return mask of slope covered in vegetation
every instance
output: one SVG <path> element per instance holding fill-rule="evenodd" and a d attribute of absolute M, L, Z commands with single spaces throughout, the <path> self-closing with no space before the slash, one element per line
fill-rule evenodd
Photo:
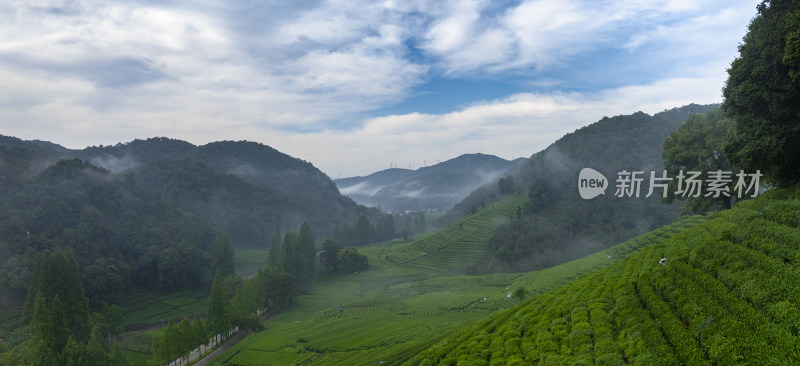
<path fill-rule="evenodd" d="M 674 205 L 662 205 L 658 194 L 647 197 L 646 185 L 638 198 L 616 197 L 614 183 L 619 171 L 642 171 L 649 177 L 650 171 L 661 171 L 664 139 L 691 115 L 709 112 L 714 106 L 693 104 L 664 111 L 651 116 L 642 112 L 605 118 L 565 135 L 547 148 L 521 163 L 497 184 L 485 186 L 476 191 L 452 209 L 449 217 L 462 216 L 481 203 L 499 195 L 511 193 L 527 194 L 528 200 L 522 207 L 520 220 L 505 223 L 496 230 L 489 242 L 489 250 L 495 261 L 495 266 L 506 271 L 527 271 L 545 268 L 590 254 L 672 222 L 678 218 L 678 207 Z M 590 200 L 582 200 L 576 188 L 578 174 L 584 168 L 592 168 L 602 173 L 611 185 L 602 195 Z"/>
<path fill-rule="evenodd" d="M 360 248 L 370 259 L 370 268 L 357 274 L 339 275 L 312 286 L 309 293 L 298 296 L 296 304 L 265 324 L 265 330 L 236 345 L 217 360 L 227 365 L 315 364 L 323 365 L 368 364 L 384 361 L 384 365 L 396 365 L 413 357 L 422 350 L 465 325 L 519 304 L 521 299 L 507 294 L 523 287 L 531 294 L 543 293 L 621 261 L 628 255 L 650 245 L 659 243 L 705 220 L 703 216 L 690 216 L 677 222 L 589 256 L 547 269 L 528 273 L 449 276 L 437 271 L 434 265 L 423 266 L 405 265 L 381 258 L 394 249 L 411 245 L 393 241 Z M 437 236 L 428 234 L 418 241 L 426 241 Z M 487 213 L 503 208 L 486 206 Z M 482 214 L 478 213 L 472 216 L 477 220 Z"/>
<path fill-rule="evenodd" d="M 455 335 L 429 348 L 407 363 L 416 365 L 449 364 L 470 361 L 469 365 L 590 364 L 614 365 L 739 364 L 797 364 L 800 360 L 800 319 L 797 315 L 797 300 L 800 295 L 800 192 L 793 190 L 778 190 L 752 200 L 741 202 L 730 210 L 715 214 L 710 219 L 659 244 L 651 246 L 607 268 L 532 299 L 479 323 L 462 329 Z"/>

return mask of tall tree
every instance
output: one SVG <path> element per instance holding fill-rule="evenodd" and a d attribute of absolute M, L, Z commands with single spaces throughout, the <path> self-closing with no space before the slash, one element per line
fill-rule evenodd
<path fill-rule="evenodd" d="M 339 244 L 332 240 L 328 239 L 322 243 L 322 251 L 320 255 L 320 259 L 322 263 L 323 268 L 326 273 L 337 273 L 337 257 L 338 251 L 343 248 Z"/>
<path fill-rule="evenodd" d="M 280 251 L 281 241 L 279 228 L 277 224 L 276 225 L 275 232 L 271 240 L 271 241 L 268 253 L 268 258 L 267 267 L 274 271 L 280 270 Z"/>
<path fill-rule="evenodd" d="M 208 314 L 207 320 L 211 329 L 215 334 L 226 333 L 230 327 L 230 320 L 228 316 L 228 306 L 229 302 L 227 296 L 228 292 L 225 288 L 224 279 L 219 268 L 217 268 L 212 285 L 209 297 Z"/>
<path fill-rule="evenodd" d="M 723 141 L 729 128 L 733 125 L 733 121 L 725 116 L 722 110 L 718 109 L 710 112 L 705 116 L 697 114 L 691 116 L 675 131 L 665 140 L 663 155 L 664 168 L 672 179 L 668 184 L 666 197 L 662 200 L 670 204 L 675 200 L 688 200 L 687 210 L 697 213 L 722 208 L 726 209 L 731 207 L 731 197 L 721 194 L 717 197 L 707 196 L 708 192 L 705 185 L 698 185 L 698 196 L 694 197 L 684 180 L 679 181 L 682 187 L 678 187 L 679 182 L 678 177 L 682 171 L 685 177 L 690 175 L 690 170 L 702 173 L 702 179 L 708 172 L 720 170 L 731 172 L 732 168 L 723 151 Z M 653 194 L 662 194 L 663 193 L 654 191 Z M 660 172 L 657 177 L 661 177 Z"/>
<path fill-rule="evenodd" d="M 301 265 L 300 276 L 298 276 L 298 281 L 305 283 L 309 282 L 313 275 L 316 253 L 316 249 L 313 237 L 309 225 L 305 221 L 300 229 L 297 240 L 298 244 L 297 246 L 301 257 L 300 264 Z"/>
<path fill-rule="evenodd" d="M 233 249 L 227 236 L 225 235 L 218 235 L 215 239 L 212 245 L 212 253 L 213 263 L 221 272 L 224 277 L 234 274 L 235 268 L 233 253 Z"/>
<path fill-rule="evenodd" d="M 85 295 L 78 269 L 78 265 L 70 248 L 54 252 L 46 250 L 38 254 L 36 260 L 27 299 L 23 309 L 22 323 L 26 324 L 30 321 L 36 296 L 40 293 L 44 299 L 52 299 L 59 298 L 65 315 L 66 327 L 78 343 L 88 340 L 90 319 L 89 314 L 89 300 Z"/>
<path fill-rule="evenodd" d="M 751 174 L 760 169 L 766 179 L 780 186 L 791 186 L 800 182 L 800 123 L 800 2 L 793 0 L 764 0 L 757 7 L 757 15 L 751 22 L 739 50 L 739 55 L 728 70 L 729 77 L 723 90 L 723 108 L 735 122 L 735 128 L 728 137 L 724 150 L 732 163 Z"/>
<path fill-rule="evenodd" d="M 362 213 L 357 219 L 354 230 L 355 230 L 355 235 L 356 237 L 355 244 L 365 244 L 370 242 L 372 238 L 371 231 L 371 226 L 367 217 Z"/>
<path fill-rule="evenodd" d="M 299 255 L 297 245 L 297 235 L 295 232 L 289 231 L 284 236 L 282 247 L 281 262 L 281 266 L 284 272 L 288 273 L 297 278 L 298 271 L 300 270 L 299 261 Z"/>

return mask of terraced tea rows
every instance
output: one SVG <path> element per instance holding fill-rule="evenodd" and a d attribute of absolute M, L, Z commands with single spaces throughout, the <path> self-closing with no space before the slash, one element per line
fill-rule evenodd
<path fill-rule="evenodd" d="M 507 294 L 522 286 L 532 293 L 543 293 L 567 282 L 619 262 L 628 254 L 662 241 L 700 222 L 706 221 L 704 217 L 687 217 L 682 221 L 591 256 L 548 269 L 527 274 L 497 274 L 478 276 L 438 276 L 431 271 L 417 272 L 389 261 L 373 259 L 404 245 L 394 242 L 360 248 L 370 259 L 371 269 L 354 275 L 340 275 L 335 279 L 315 288 L 312 294 L 301 296 L 297 304 L 305 309 L 292 310 L 273 319 L 267 325 L 267 329 L 233 348 L 221 358 L 229 365 L 255 365 L 312 363 L 318 365 L 369 364 L 384 361 L 386 365 L 399 363 L 415 355 L 435 341 L 469 323 L 495 313 L 499 310 L 516 307 L 521 301 L 514 297 L 508 298 Z"/>
<path fill-rule="evenodd" d="M 712 216 L 709 220 L 682 232 L 664 230 L 663 235 L 676 235 L 660 244 L 653 245 L 609 266 L 460 331 L 455 335 L 427 349 L 407 362 L 413 365 L 451 364 L 555 365 L 570 364 L 624 365 L 796 364 L 800 363 L 800 319 L 797 315 L 800 304 L 800 194 L 796 191 L 776 191 L 754 200 L 739 203 L 735 208 Z"/>
<path fill-rule="evenodd" d="M 462 219 L 446 228 L 424 237 L 409 244 L 393 250 L 389 253 L 388 260 L 399 265 L 412 269 L 427 272 L 437 273 L 458 271 L 463 273 L 466 268 L 481 264 L 487 256 L 487 243 L 498 224 L 508 221 L 515 213 L 518 207 L 524 205 L 528 198 L 524 195 L 511 195 L 504 196 L 472 215 Z"/>

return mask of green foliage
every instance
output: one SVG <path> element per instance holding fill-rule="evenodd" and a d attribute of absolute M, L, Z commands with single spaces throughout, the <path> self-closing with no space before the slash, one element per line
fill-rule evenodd
<path fill-rule="evenodd" d="M 800 361 L 797 317 L 787 315 L 794 311 L 800 291 L 796 264 L 800 262 L 800 222 L 794 214 L 800 210 L 800 195 L 795 191 L 772 191 L 760 197 L 738 203 L 733 209 L 716 214 L 706 221 L 674 235 L 660 244 L 650 245 L 602 270 L 594 272 L 547 293 L 536 296 L 514 307 L 454 334 L 409 360 L 408 364 L 439 364 L 463 354 L 478 355 L 482 358 L 500 356 L 507 360 L 523 360 L 529 364 L 585 364 L 608 365 L 635 364 L 683 364 L 700 365 L 723 364 L 794 364 Z M 499 334 L 503 336 L 503 347 L 493 348 Z"/>
<path fill-rule="evenodd" d="M 50 318 L 53 313 L 57 315 L 58 324 L 47 325 L 55 328 L 39 333 L 51 335 L 66 330 L 63 336 L 59 336 L 57 351 L 61 350 L 68 335 L 80 342 L 88 339 L 89 333 L 89 302 L 84 293 L 83 285 L 78 272 L 78 265 L 70 249 L 53 252 L 46 250 L 40 253 L 36 257 L 32 279 L 22 316 L 22 324 L 32 323 L 32 337 L 36 336 L 39 325 L 35 325 L 38 306 L 44 307 L 39 310 L 39 315 L 48 319 L 47 324 L 56 320 Z M 41 298 L 41 303 L 36 299 Z M 48 346 L 53 346 L 51 341 Z M 57 301 L 59 306 L 54 305 Z"/>
<path fill-rule="evenodd" d="M 674 205 L 662 205 L 656 193 L 646 198 L 649 176 L 645 178 L 639 198 L 615 197 L 616 173 L 623 171 L 661 171 L 662 161 L 661 157 L 664 140 L 690 115 L 708 112 L 713 106 L 688 105 L 659 113 L 652 116 L 640 112 L 603 119 L 564 136 L 546 149 L 534 155 L 520 166 L 520 171 L 513 176 L 517 187 L 527 188 L 528 201 L 520 205 L 520 209 L 510 214 L 509 219 L 497 227 L 489 242 L 489 251 L 495 259 L 493 268 L 503 271 L 528 271 L 549 267 L 596 252 L 674 221 L 678 215 L 678 207 Z M 575 188 L 579 171 L 587 167 L 600 171 L 608 180 L 609 186 L 604 195 L 588 200 L 582 199 Z M 454 209 L 454 212 L 466 212 L 465 208 L 500 191 L 483 189 L 477 191 Z"/>
<path fill-rule="evenodd" d="M 210 325 L 210 329 L 216 334 L 226 332 L 230 327 L 230 316 L 229 309 L 230 305 L 228 295 L 228 290 L 224 288 L 223 278 L 221 274 L 221 270 L 217 268 L 212 285 L 209 300 L 207 316 Z"/>
<path fill-rule="evenodd" d="M 348 248 L 344 249 L 340 249 L 337 253 L 336 258 L 336 268 L 339 273 L 353 273 L 368 267 L 368 262 L 366 256 L 360 253 L 354 248 Z"/>
<path fill-rule="evenodd" d="M 720 108 L 709 112 L 705 116 L 698 114 L 692 115 L 684 122 L 678 130 L 672 132 L 664 143 L 664 151 L 662 155 L 667 176 L 672 178 L 668 186 L 665 202 L 672 203 L 676 198 L 688 200 L 688 204 L 685 208 L 688 212 L 699 213 L 721 208 L 726 209 L 731 207 L 731 197 L 722 195 L 716 198 L 712 196 L 707 197 L 707 185 L 701 185 L 699 197 L 688 197 L 672 194 L 678 190 L 677 179 L 681 171 L 688 177 L 688 171 L 694 171 L 701 172 L 703 179 L 708 171 L 732 171 L 733 169 L 723 153 L 723 141 L 729 128 L 733 125 L 733 121 L 725 116 Z M 681 189 L 688 190 L 685 185 Z"/>
<path fill-rule="evenodd" d="M 796 163 L 800 158 L 800 86 L 798 79 L 800 71 L 800 4 L 790 0 L 766 0 L 757 6 L 758 13 L 751 22 L 739 50 L 739 55 L 728 70 L 729 77 L 723 90 L 724 102 L 722 107 L 735 122 L 735 127 L 727 138 L 725 152 L 732 164 L 748 171 L 760 170 L 768 180 L 780 186 L 791 186 L 800 182 L 800 171 Z"/>
<path fill-rule="evenodd" d="M 234 275 L 235 270 L 234 261 L 233 249 L 226 235 L 216 236 L 212 245 L 211 257 L 212 259 L 212 266 L 215 268 L 219 268 L 223 277 Z"/>
<path fill-rule="evenodd" d="M 81 161 L 72 159 L 60 161 L 33 176 L 20 175 L 10 178 L 16 181 L 0 200 L 0 233 L 4 239 L 0 246 L 5 258 L 1 285 L 6 290 L 27 291 L 27 281 L 32 273 L 32 264 L 37 252 L 47 249 L 71 247 L 92 306 L 97 308 L 102 301 L 117 303 L 123 291 L 134 283 L 152 288 L 169 289 L 195 284 L 208 284 L 207 254 L 215 231 L 200 221 L 163 202 L 159 197 L 136 186 L 124 176 L 117 176 Z M 12 155 L 5 158 L 19 164 L 16 168 L 28 170 L 39 162 L 17 159 Z"/>
<path fill-rule="evenodd" d="M 322 242 L 322 250 L 320 254 L 320 259 L 323 269 L 327 273 L 337 273 L 337 254 L 342 247 L 337 243 L 330 239 L 328 239 Z"/>

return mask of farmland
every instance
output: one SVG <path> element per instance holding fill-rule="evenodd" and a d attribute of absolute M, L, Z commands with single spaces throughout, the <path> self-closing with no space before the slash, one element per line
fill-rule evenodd
<path fill-rule="evenodd" d="M 800 284 L 797 267 L 800 262 L 800 194 L 796 191 L 778 190 L 753 200 L 742 202 L 730 210 L 712 215 L 709 219 L 639 251 L 600 270 L 464 328 L 412 358 L 408 363 L 413 365 L 452 364 L 466 360 L 476 365 L 581 364 L 621 365 L 626 364 L 657 365 L 690 364 L 797 364 L 800 360 L 800 320 L 797 316 L 797 299 L 800 294 Z"/>
<path fill-rule="evenodd" d="M 458 274 L 464 267 L 453 262 L 440 262 L 434 259 L 444 256 L 449 247 L 459 245 L 459 236 L 489 238 L 492 226 L 486 224 L 509 216 L 516 208 L 518 197 L 510 196 L 462 220 L 463 229 L 456 223 L 436 233 L 422 236 L 410 243 L 392 241 L 358 249 L 370 260 L 370 269 L 356 274 L 333 276 L 314 285 L 308 293 L 300 296 L 295 304 L 271 320 L 265 330 L 247 338 L 218 359 L 230 365 L 257 365 L 310 363 L 324 365 L 378 363 L 397 364 L 413 356 L 443 337 L 455 334 L 466 324 L 473 324 L 503 309 L 513 308 L 522 301 L 515 297 L 508 298 L 507 294 L 520 286 L 532 293 L 542 293 L 575 279 L 623 260 L 624 256 L 664 240 L 704 221 L 704 217 L 688 217 L 679 222 L 631 240 L 591 256 L 540 271 L 523 274 L 494 274 L 478 276 L 442 274 L 446 268 Z M 460 249 L 479 251 L 486 249 L 476 240 L 475 248 L 465 247 Z M 469 230 L 473 226 L 487 225 L 481 230 Z M 475 258 L 470 264 L 481 264 Z"/>

